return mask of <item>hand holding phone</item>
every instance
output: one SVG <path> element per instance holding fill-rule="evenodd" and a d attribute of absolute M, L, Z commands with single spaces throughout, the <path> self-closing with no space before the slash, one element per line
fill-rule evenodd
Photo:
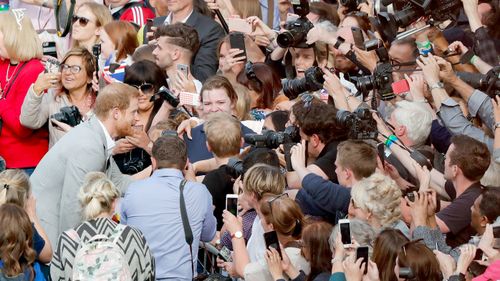
<path fill-rule="evenodd" d="M 268 249 L 270 247 L 274 248 L 279 254 L 281 259 L 283 259 L 283 258 L 279 242 L 278 237 L 276 231 L 272 231 L 264 233 L 264 237 L 266 245 L 266 249 Z"/>
<path fill-rule="evenodd" d="M 238 216 L 238 195 L 236 194 L 227 194 L 226 197 L 226 210 L 227 210 L 233 214 L 234 216 Z"/>
<path fill-rule="evenodd" d="M 356 249 L 356 261 L 360 258 L 362 258 L 362 265 L 364 268 L 363 274 L 365 274 L 367 273 L 368 265 L 368 247 L 366 246 L 361 246 Z"/>
<path fill-rule="evenodd" d="M 338 222 L 339 224 L 340 232 L 342 240 L 342 244 L 344 245 L 344 248 L 348 248 L 352 247 L 351 235 L 350 228 L 350 221 L 347 219 L 342 219 Z"/>
<path fill-rule="evenodd" d="M 230 45 L 232 49 L 237 49 L 244 50 L 242 51 L 244 52 L 237 56 L 235 56 L 235 58 L 240 57 L 246 57 L 246 53 L 245 40 L 244 34 L 240 32 L 232 32 L 234 33 L 230 33 Z"/>

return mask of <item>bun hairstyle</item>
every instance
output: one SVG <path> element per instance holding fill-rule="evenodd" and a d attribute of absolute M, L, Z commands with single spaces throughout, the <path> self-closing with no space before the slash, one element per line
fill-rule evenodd
<path fill-rule="evenodd" d="M 94 219 L 102 213 L 112 211 L 113 203 L 116 199 L 120 197 L 120 190 L 108 179 L 104 173 L 100 172 L 91 172 L 86 175 L 85 180 L 82 187 L 81 186 L 79 197 L 82 208 L 82 215 L 85 220 L 89 220 Z"/>
<path fill-rule="evenodd" d="M 0 173 L 0 205 L 7 203 L 13 203 L 23 208 L 28 197 L 30 193 L 31 188 L 30 187 L 29 178 L 25 172 L 21 170 L 15 169 L 8 169 L 10 170 L 5 170 Z"/>

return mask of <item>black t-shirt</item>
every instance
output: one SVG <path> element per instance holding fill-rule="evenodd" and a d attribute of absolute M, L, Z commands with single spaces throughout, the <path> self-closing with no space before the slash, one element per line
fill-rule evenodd
<path fill-rule="evenodd" d="M 338 182 L 337 176 L 335 172 L 336 167 L 335 164 L 337 153 L 337 147 L 340 141 L 332 141 L 325 146 L 314 163 L 312 164 L 316 165 L 327 175 L 329 180 L 335 183 L 339 183 Z"/>
<path fill-rule="evenodd" d="M 215 206 L 214 215 L 217 220 L 217 228 L 219 231 L 223 224 L 222 217 L 222 213 L 225 208 L 225 202 L 226 194 L 233 194 L 233 184 L 234 182 L 231 177 L 227 174 L 226 169 L 226 165 L 222 165 L 217 169 L 207 173 L 202 182 L 207 188 L 211 194 L 213 199 L 213 203 Z"/>
<path fill-rule="evenodd" d="M 465 190 L 460 196 L 456 197 L 456 191 L 452 182 L 446 181 L 445 186 L 445 190 L 452 200 L 451 204 L 436 214 L 447 226 L 451 231 L 446 235 L 447 237 L 446 241 L 449 246 L 454 248 L 469 241 L 471 236 L 475 234 L 475 230 L 471 226 L 471 211 L 470 209 L 474 202 L 481 193 L 481 186 L 479 182 L 475 183 Z"/>

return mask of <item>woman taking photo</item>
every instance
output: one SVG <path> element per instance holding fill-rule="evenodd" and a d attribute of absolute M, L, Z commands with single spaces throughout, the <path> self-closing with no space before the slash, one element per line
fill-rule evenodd
<path fill-rule="evenodd" d="M 30 85 L 43 70 L 43 66 L 39 60 L 42 56 L 42 49 L 41 44 L 29 18 L 25 17 L 22 10 L 13 10 L 6 12 L 0 13 L 0 121 L 0 157 L 5 158 L 7 169 L 23 169 L 30 175 L 48 149 L 47 129 L 34 130 L 24 127 L 20 122 L 19 117 L 23 101 Z"/>
<path fill-rule="evenodd" d="M 79 196 L 84 222 L 73 229 L 63 232 L 59 238 L 58 244 L 51 265 L 51 276 L 53 280 L 71 280 L 74 275 L 73 270 L 76 262 L 75 257 L 77 251 L 82 244 L 86 243 L 93 237 L 97 235 L 103 235 L 109 237 L 119 234 L 120 238 L 116 240 L 116 244 L 122 251 L 129 268 L 130 274 L 133 280 L 155 280 L 155 270 L 154 259 L 144 237 L 141 232 L 131 227 L 118 224 L 111 219 L 115 211 L 116 201 L 120 196 L 120 192 L 116 186 L 108 179 L 104 173 L 98 172 L 92 172 L 87 175 Z M 100 261 L 95 261 L 103 267 L 106 267 L 111 261 Z M 91 280 L 98 280 L 95 275 Z"/>
<path fill-rule="evenodd" d="M 114 155 L 114 160 L 122 172 L 126 174 L 134 174 L 142 170 L 151 164 L 150 156 L 152 143 L 147 134 L 150 130 L 153 119 L 161 107 L 164 101 L 158 97 L 154 102 L 150 100 L 157 91 L 163 86 L 167 87 L 166 77 L 165 72 L 160 69 L 156 64 L 150 61 L 145 60 L 134 63 L 126 69 L 124 82 L 139 89 L 139 94 L 138 110 L 139 120 L 135 125 L 136 130 L 134 135 L 118 140 L 113 151 Z"/>
<path fill-rule="evenodd" d="M 92 47 L 99 42 L 99 33 L 102 27 L 113 20 L 109 10 L 106 6 L 93 2 L 85 2 L 77 8 L 72 18 L 72 30 L 71 34 L 72 42 L 72 47 L 82 47 L 92 52 Z"/>
<path fill-rule="evenodd" d="M 99 34 L 101 41 L 101 58 L 106 61 L 103 70 L 103 77 L 107 84 L 118 81 L 123 82 L 125 74 L 125 67 L 132 64 L 132 55 L 138 46 L 137 33 L 134 27 L 131 23 L 123 21 L 112 21 L 104 26 L 100 31 Z"/>
<path fill-rule="evenodd" d="M 51 148 L 72 126 L 59 121 L 51 117 L 55 114 L 60 113 L 63 107 L 67 108 L 75 105 L 82 120 L 86 120 L 90 117 L 96 96 L 92 89 L 92 75 L 95 70 L 95 61 L 94 57 L 87 49 L 81 48 L 73 48 L 64 57 L 60 66 L 60 72 L 54 73 L 40 73 L 36 81 L 32 84 L 28 90 L 21 109 L 20 120 L 23 125 L 32 129 L 37 129 L 42 128 L 49 120 L 49 144 Z"/>

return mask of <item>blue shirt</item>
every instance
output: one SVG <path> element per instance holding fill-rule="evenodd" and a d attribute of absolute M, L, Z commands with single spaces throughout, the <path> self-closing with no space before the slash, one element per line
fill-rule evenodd
<path fill-rule="evenodd" d="M 157 279 L 192 280 L 191 257 L 186 241 L 180 212 L 179 189 L 183 176 L 182 172 L 177 169 L 161 169 L 155 171 L 150 178 L 133 182 L 127 190 L 121 203 L 121 222 L 139 229 L 143 234 L 155 258 Z M 192 182 L 187 182 L 184 189 L 184 196 L 189 222 L 192 229 L 194 239 L 192 246 L 194 263 L 197 261 L 199 241 L 211 242 L 216 232 L 216 220 L 213 214 L 212 197 L 204 184 Z"/>

